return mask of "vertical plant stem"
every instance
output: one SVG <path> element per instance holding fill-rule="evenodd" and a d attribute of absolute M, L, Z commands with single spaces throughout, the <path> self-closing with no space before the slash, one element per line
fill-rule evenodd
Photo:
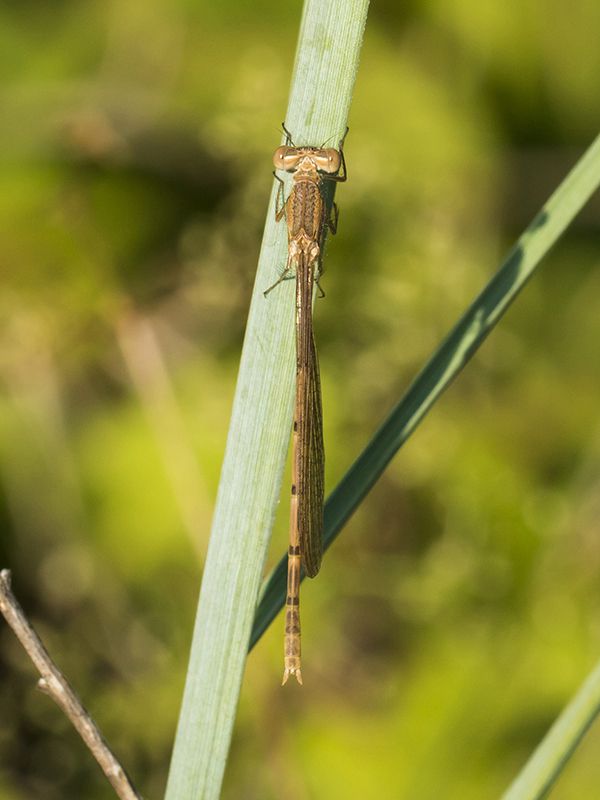
<path fill-rule="evenodd" d="M 245 339 L 202 586 L 184 694 L 166 794 L 167 800 L 210 800 L 219 796 L 233 725 L 257 598 L 289 441 L 293 398 L 293 281 L 282 284 L 281 290 L 265 299 L 262 292 L 273 283 L 284 264 L 287 244 L 285 226 L 274 223 L 274 189 L 269 207 Z M 298 143 L 319 143 L 327 139 L 339 140 L 344 132 L 356 74 L 369 0 L 306 0 L 303 15 L 286 122 Z M 270 149 L 265 151 L 265 169 L 270 169 Z"/>

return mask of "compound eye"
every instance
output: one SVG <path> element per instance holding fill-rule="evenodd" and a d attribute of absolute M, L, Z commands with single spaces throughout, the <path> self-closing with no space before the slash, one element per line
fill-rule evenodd
<path fill-rule="evenodd" d="M 299 161 L 299 157 L 296 149 L 285 146 L 281 146 L 274 151 L 273 159 L 273 163 L 276 169 L 287 171 L 293 171 L 296 167 Z"/>
<path fill-rule="evenodd" d="M 341 162 L 339 152 L 332 148 L 327 148 L 316 152 L 314 156 L 314 160 L 319 171 L 328 174 L 334 174 L 339 170 Z"/>
<path fill-rule="evenodd" d="M 338 151 L 332 148 L 328 148 L 325 152 L 327 156 L 328 167 L 327 171 L 331 173 L 335 173 L 339 170 L 341 163 L 340 155 Z"/>

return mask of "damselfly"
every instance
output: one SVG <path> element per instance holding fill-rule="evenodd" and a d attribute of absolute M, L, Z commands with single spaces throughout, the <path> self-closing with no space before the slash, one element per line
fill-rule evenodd
<path fill-rule="evenodd" d="M 292 478 L 285 628 L 283 685 L 291 674 L 302 684 L 299 600 L 301 565 L 308 577 L 314 577 L 319 570 L 322 556 L 324 477 L 324 457 L 321 396 L 319 370 L 313 334 L 312 313 L 313 286 L 315 282 L 322 294 L 319 279 L 322 273 L 322 250 L 326 229 L 336 233 L 338 214 L 335 202 L 329 208 L 324 192 L 324 181 L 344 182 L 347 178 L 343 147 L 347 129 L 337 148 L 295 146 L 284 124 L 286 143 L 275 151 L 273 161 L 275 168 L 293 174 L 293 186 L 286 201 L 284 191 L 284 181 L 273 172 L 279 183 L 276 205 L 276 220 L 286 219 L 288 234 L 288 255 L 286 265 L 280 279 L 264 292 L 265 296 L 295 270 L 296 288 L 296 388 L 292 448 Z"/>

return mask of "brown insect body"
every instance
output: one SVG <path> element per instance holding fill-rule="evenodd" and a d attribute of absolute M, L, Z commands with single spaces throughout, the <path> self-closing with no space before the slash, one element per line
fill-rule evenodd
<path fill-rule="evenodd" d="M 346 173 L 342 139 L 338 150 L 331 148 L 293 147 L 289 133 L 287 144 L 278 148 L 273 155 L 274 167 L 293 173 L 293 186 L 288 199 L 284 200 L 282 180 L 275 175 L 280 184 L 275 218 L 279 221 L 285 214 L 288 231 L 288 256 L 286 266 L 280 279 L 266 291 L 265 295 L 283 280 L 293 268 L 296 274 L 296 390 L 292 447 L 292 478 L 284 650 L 284 684 L 291 674 L 302 684 L 299 596 L 302 565 L 308 577 L 314 577 L 319 571 L 322 555 L 324 480 L 324 456 L 319 368 L 313 333 L 312 316 L 313 284 L 318 281 L 321 271 L 321 252 L 326 227 L 335 233 L 338 210 L 333 203 L 334 215 L 330 219 L 323 194 L 323 180 L 346 181 Z"/>

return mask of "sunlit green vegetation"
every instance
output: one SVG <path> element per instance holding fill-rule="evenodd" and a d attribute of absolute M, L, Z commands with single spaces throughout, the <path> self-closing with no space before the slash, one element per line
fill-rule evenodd
<path fill-rule="evenodd" d="M 69 2 L 5 4 L 0 13 L 2 123 L 0 130 L 0 565 L 12 568 L 15 591 L 146 797 L 162 797 L 183 684 L 196 601 L 271 177 L 270 158 L 286 103 L 301 4 L 151 1 L 144 3 Z M 600 222 L 597 196 L 567 233 L 487 343 L 399 455 L 328 554 L 320 577 L 303 588 L 305 685 L 302 691 L 280 689 L 282 623 L 278 619 L 251 654 L 224 789 L 225 799 L 383 798 L 472 800 L 500 795 L 600 655 L 599 534 Z M 350 180 L 339 190 L 340 228 L 327 250 L 326 297 L 315 306 L 323 385 L 328 487 L 332 489 L 446 331 L 492 274 L 510 245 L 597 133 L 600 8 L 580 0 L 565 6 L 461 3 L 375 3 L 371 11 L 346 144 Z M 108 797 L 105 782 L 58 711 L 34 689 L 33 671 L 4 625 L 0 629 L 0 799 Z M 600 733 L 593 728 L 551 795 L 559 800 L 595 797 L 600 779 Z M 287 502 L 282 502 L 269 564 L 275 564 L 286 545 Z"/>

